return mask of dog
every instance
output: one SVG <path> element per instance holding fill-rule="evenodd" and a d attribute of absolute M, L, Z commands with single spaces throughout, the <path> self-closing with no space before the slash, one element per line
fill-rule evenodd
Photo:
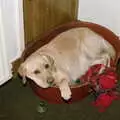
<path fill-rule="evenodd" d="M 114 49 L 112 45 L 106 40 L 101 36 L 94 32 L 90 29 L 86 27 L 82 27 L 78 28 L 73 28 L 64 32 L 61 33 L 54 38 L 47 44 L 40 48 L 29 56 L 20 66 L 18 70 L 19 74 L 25 78 L 26 76 L 31 79 L 39 86 L 43 88 L 47 88 L 52 86 L 55 85 L 59 88 L 61 93 L 61 97 L 66 100 L 68 100 L 71 98 L 71 94 L 70 85 L 74 83 L 77 78 L 79 78 L 86 73 L 90 66 L 97 64 L 103 64 L 109 66 L 110 64 L 110 59 L 115 59 L 116 54 Z"/>

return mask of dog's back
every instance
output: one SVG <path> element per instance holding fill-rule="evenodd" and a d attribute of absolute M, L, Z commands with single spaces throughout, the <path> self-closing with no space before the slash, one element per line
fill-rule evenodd
<path fill-rule="evenodd" d="M 102 59 L 106 59 L 106 54 L 110 57 L 114 58 L 115 56 L 115 52 L 112 46 L 105 40 L 102 37 L 91 30 L 87 28 L 74 28 L 72 29 L 67 31 L 60 34 L 51 41 L 51 42 L 39 49 L 39 52 L 45 52 L 54 58 L 55 61 L 57 65 L 57 67 L 61 68 L 64 71 L 69 75 L 71 79 L 75 79 L 80 76 L 83 75 L 90 66 L 90 65 L 94 65 L 93 64 L 96 59 L 101 59 L 100 57 L 102 56 Z M 104 57 L 105 54 L 105 58 Z"/>

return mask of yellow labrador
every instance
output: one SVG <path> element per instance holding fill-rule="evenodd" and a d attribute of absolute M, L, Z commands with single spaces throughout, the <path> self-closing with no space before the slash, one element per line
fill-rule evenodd
<path fill-rule="evenodd" d="M 43 88 L 47 88 L 54 84 L 59 87 L 61 94 L 62 97 L 66 100 L 70 99 L 71 97 L 71 93 L 70 86 L 68 86 L 74 82 L 74 81 L 85 73 L 91 65 L 101 63 L 109 66 L 109 63 L 111 58 L 115 59 L 115 51 L 113 47 L 102 37 L 91 30 L 85 27 L 81 27 L 83 28 L 74 28 L 66 31 L 60 34 L 47 44 L 39 49 L 26 59 L 26 61 L 20 65 L 18 72 L 24 77 L 26 76 L 30 78 L 38 85 Z"/>

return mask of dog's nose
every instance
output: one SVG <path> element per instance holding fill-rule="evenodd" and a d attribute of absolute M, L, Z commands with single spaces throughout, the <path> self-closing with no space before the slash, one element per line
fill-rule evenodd
<path fill-rule="evenodd" d="M 47 79 L 47 83 L 51 85 L 54 81 L 55 80 L 51 77 L 50 77 Z"/>

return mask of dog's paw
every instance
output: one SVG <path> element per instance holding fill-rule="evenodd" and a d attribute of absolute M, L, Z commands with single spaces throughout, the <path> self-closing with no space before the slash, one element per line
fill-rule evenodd
<path fill-rule="evenodd" d="M 64 100 L 69 100 L 71 97 L 71 91 L 66 90 L 62 92 L 61 95 Z"/>

